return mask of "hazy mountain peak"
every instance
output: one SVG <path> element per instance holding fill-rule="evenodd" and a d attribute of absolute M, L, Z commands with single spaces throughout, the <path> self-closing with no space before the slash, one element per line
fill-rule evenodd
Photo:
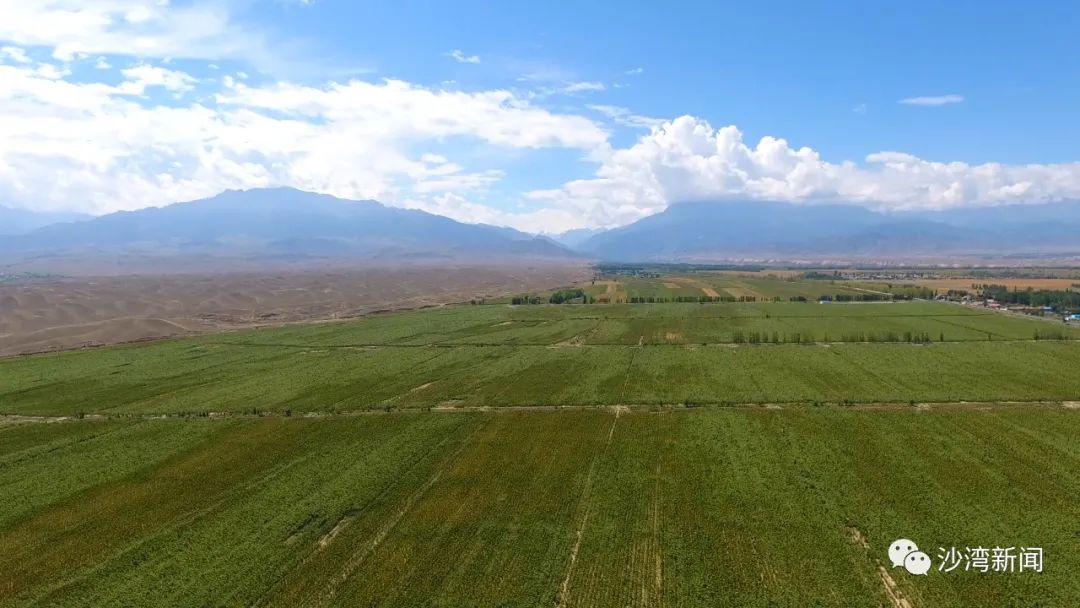
<path fill-rule="evenodd" d="M 29 234 L 0 241 L 0 252 L 50 252 L 92 249 L 110 251 L 146 250 L 179 254 L 192 252 L 290 256 L 331 255 L 350 258 L 491 256 L 495 255 L 562 256 L 573 255 L 557 244 L 509 229 L 461 223 L 422 211 L 388 207 L 374 201 L 355 201 L 288 188 L 262 188 L 247 190 L 229 190 L 209 198 L 134 211 L 114 213 L 75 225 L 48 226 Z"/>
<path fill-rule="evenodd" d="M 90 218 L 92 216 L 71 212 L 41 212 L 24 209 L 13 208 L 0 205 L 0 235 L 12 235 L 23 234 L 45 226 L 58 223 L 82 221 Z"/>
<path fill-rule="evenodd" d="M 1074 253 L 1080 250 L 1080 203 L 1056 203 L 930 212 L 882 213 L 854 204 L 804 204 L 754 200 L 750 201 L 689 201 L 671 205 L 664 211 L 631 224 L 590 237 L 576 248 L 600 258 L 618 260 L 730 259 L 752 257 L 810 257 L 858 255 L 913 256 L 951 252 L 1000 255 L 1010 253 Z"/>

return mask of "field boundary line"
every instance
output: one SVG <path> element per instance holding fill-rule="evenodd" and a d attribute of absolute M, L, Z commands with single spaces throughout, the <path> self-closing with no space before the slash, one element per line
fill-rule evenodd
<path fill-rule="evenodd" d="M 637 343 L 613 342 L 587 342 L 579 344 L 566 344 L 567 341 L 557 342 L 478 342 L 456 343 L 399 344 L 306 345 L 277 343 L 257 344 L 231 343 L 212 343 L 212 345 L 245 348 L 278 348 L 301 349 L 308 351 L 390 350 L 441 349 L 537 348 L 547 349 L 568 346 L 580 348 L 634 348 L 657 347 L 683 348 L 688 347 L 714 347 L 747 348 L 786 346 L 829 345 L 897 345 L 926 346 L 930 344 L 982 344 L 986 342 L 1007 343 L 1055 342 L 1066 343 L 1080 341 L 1080 337 L 1068 337 L 1057 339 L 1010 338 L 995 332 L 989 332 L 958 323 L 948 321 L 943 317 L 929 317 L 945 324 L 978 333 L 989 333 L 996 337 L 992 340 L 976 339 L 959 340 L 953 339 L 944 341 L 932 340 L 928 343 L 917 342 L 877 340 L 815 340 L 809 343 L 791 342 L 779 342 L 741 343 L 733 341 L 683 342 L 675 344 L 668 342 L 645 342 L 642 335 Z M 794 332 L 794 327 L 784 321 L 788 319 L 822 319 L 827 317 L 774 317 L 769 319 L 782 322 Z M 592 331 L 587 331 L 574 337 L 583 337 Z M 848 318 L 868 318 L 864 317 L 843 317 Z"/>
<path fill-rule="evenodd" d="M 323 588 L 318 604 L 323 605 L 332 600 L 337 593 L 341 585 L 345 583 L 371 554 L 380 546 L 382 542 L 411 510 L 414 504 L 432 487 L 441 479 L 443 472 L 452 466 L 471 443 L 473 439 L 479 431 L 487 426 L 489 420 L 477 426 L 462 439 L 461 444 L 429 478 L 426 482 L 407 497 L 404 503 L 378 530 L 375 536 L 363 545 L 359 553 L 353 553 L 335 577 L 330 579 Z"/>
<path fill-rule="evenodd" d="M 347 519 L 350 523 L 366 511 L 372 504 L 385 497 L 391 489 L 400 484 L 405 474 L 431 454 L 437 451 L 445 444 L 450 441 L 452 437 L 448 436 L 437 442 L 426 450 L 421 457 L 417 459 L 406 468 L 402 475 L 397 476 L 382 487 L 376 495 L 368 500 L 361 506 L 356 509 L 355 515 L 350 516 L 347 514 L 339 519 L 339 523 Z M 279 589 L 281 585 L 292 571 L 310 562 L 312 558 L 324 549 L 328 545 L 322 545 L 321 541 L 325 534 L 304 557 L 298 560 L 291 570 L 282 573 L 269 588 L 266 594 L 255 602 L 253 606 L 266 606 L 271 600 L 271 595 Z M 344 530 L 347 525 L 339 529 L 338 533 Z"/>
<path fill-rule="evenodd" d="M 891 608 L 915 608 L 915 604 L 904 595 L 899 585 L 884 565 L 876 558 L 869 556 L 870 546 L 863 532 L 856 527 L 850 526 L 849 533 L 851 542 L 866 553 L 868 559 L 872 559 L 874 565 L 883 590 L 890 603 Z"/>
<path fill-rule="evenodd" d="M 640 336 L 638 343 L 636 347 L 632 346 L 626 347 L 630 349 L 631 353 L 624 376 L 624 380 L 620 396 L 620 400 L 624 399 L 637 354 L 644 347 L 644 336 Z"/>
<path fill-rule="evenodd" d="M 692 402 L 542 405 L 466 405 L 395 408 L 388 411 L 384 408 L 352 411 L 314 410 L 290 414 L 278 411 L 264 411 L 254 414 L 247 412 L 216 412 L 205 415 L 190 412 L 135 414 L 88 414 L 82 417 L 66 415 L 50 416 L 46 415 L 34 416 L 0 413 L 0 426 L 8 418 L 16 418 L 20 422 L 35 424 L 75 423 L 111 420 L 119 421 L 188 420 L 220 421 L 227 420 L 253 420 L 263 418 L 329 419 L 368 416 L 489 413 L 493 414 L 530 412 L 539 414 L 552 412 L 610 410 L 621 409 L 625 411 L 672 411 L 704 409 L 734 409 L 833 408 L 849 410 L 885 410 L 922 408 L 986 409 L 991 408 L 1058 407 L 1077 411 L 1080 395 L 1062 399 L 1024 400 L 987 400 L 983 399 L 939 401 L 923 400 L 863 401 L 851 401 L 843 399 L 729 402 Z"/>
<path fill-rule="evenodd" d="M 1001 338 L 1001 340 L 992 340 L 995 341 L 1012 341 L 1004 335 L 991 331 L 978 329 L 965 324 L 942 318 L 939 319 L 939 321 L 944 324 L 978 333 L 984 334 L 990 336 Z M 1029 340 L 1020 340 L 1024 342 Z M 964 315 L 956 315 L 960 317 Z"/>
<path fill-rule="evenodd" d="M 601 459 L 606 453 L 612 441 L 618 419 L 623 410 L 617 407 L 612 425 L 609 430 L 605 443 L 599 452 L 594 458 L 587 475 L 581 498 L 579 502 L 584 513 L 576 531 L 575 541 L 571 549 L 569 563 L 563 580 L 560 586 L 556 604 L 557 608 L 565 608 L 569 595 L 569 587 L 571 578 L 574 571 L 584 532 L 591 510 L 591 494 L 594 475 Z"/>
<path fill-rule="evenodd" d="M 657 460 L 655 474 L 655 482 L 652 501 L 652 509 L 651 526 L 655 573 L 655 589 L 657 606 L 663 606 L 663 548 L 660 513 L 662 504 L 661 491 L 662 493 L 661 474 L 665 445 L 663 439 L 663 412 L 657 412 Z M 650 605 L 645 594 L 642 603 L 646 608 Z"/>
<path fill-rule="evenodd" d="M 133 552 L 137 552 L 146 545 L 157 542 L 163 537 L 185 527 L 220 510 L 224 505 L 240 496 L 254 491 L 291 468 L 315 457 L 314 452 L 295 456 L 290 460 L 276 464 L 241 482 L 220 492 L 210 503 L 181 514 L 150 533 L 105 555 L 96 563 L 89 567 L 70 573 L 67 578 L 44 585 L 29 601 L 39 602 L 58 592 L 73 585 L 82 583 L 101 570 L 109 567 L 113 561 Z"/>

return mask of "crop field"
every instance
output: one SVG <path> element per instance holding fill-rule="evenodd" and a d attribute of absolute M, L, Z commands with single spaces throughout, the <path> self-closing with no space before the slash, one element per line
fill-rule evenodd
<path fill-rule="evenodd" d="M 1080 329 L 939 303 L 914 302 L 890 304 L 741 304 L 462 306 L 371 317 L 362 320 L 244 331 L 119 347 L 0 359 L 0 413 L 46 415 L 110 413 L 313 412 L 454 407 L 834 403 L 1080 400 Z M 1062 339 L 1034 340 L 1050 331 Z"/>
<path fill-rule="evenodd" d="M 752 408 L 653 411 L 623 410 L 382 414 L 311 418 L 151 419 L 38 422 L 0 426 L 0 606 L 419 606 L 898 606 L 897 596 L 913 606 L 1071 606 L 1079 604 L 1077 522 L 1080 517 L 1080 411 L 1048 406 L 949 407 L 924 409 Z M 897 537 L 911 538 L 936 558 L 938 546 L 1040 546 L 1045 552 L 1043 573 L 933 572 L 922 578 L 888 567 L 887 545 Z"/>
<path fill-rule="evenodd" d="M 341 321 L 243 331 L 0 360 L 0 606 L 643 606 L 1080 606 L 1080 501 L 1080 332 L 1058 324 L 933 302 L 841 304 L 759 303 L 461 305 Z M 890 567 L 886 547 L 898 537 L 912 539 L 937 560 L 939 547 L 1042 547 L 1044 572 L 933 571 L 921 578 Z"/>
<path fill-rule="evenodd" d="M 776 274 L 700 271 L 686 274 L 666 274 L 654 277 L 634 276 L 609 276 L 576 283 L 594 303 L 621 304 L 632 302 L 680 302 L 695 301 L 700 298 L 715 300 L 743 302 L 786 302 L 796 299 L 816 301 L 824 296 L 831 298 L 842 297 L 857 299 L 875 296 L 890 295 L 884 284 L 863 283 L 841 280 L 806 280 L 798 277 Z M 487 299 L 488 303 L 503 304 L 510 303 L 510 298 Z M 553 291 L 533 293 L 544 302 Z M 924 292 L 913 287 L 911 291 Z"/>
<path fill-rule="evenodd" d="M 593 297 L 596 302 L 610 304 L 625 303 L 627 299 L 625 286 L 622 282 L 614 280 L 593 280 L 587 284 L 583 284 L 583 289 L 587 295 Z"/>
<path fill-rule="evenodd" d="M 787 301 L 794 297 L 816 300 L 824 295 L 834 296 L 838 294 L 854 296 L 866 295 L 867 290 L 847 285 L 842 281 L 801 280 L 794 276 L 784 276 L 777 274 L 714 272 L 701 271 L 687 274 L 666 274 L 657 278 L 631 277 L 608 277 L 603 280 L 585 282 L 583 286 L 587 294 L 608 303 L 623 303 L 633 298 L 668 300 L 706 296 L 712 298 L 733 298 L 737 300 L 772 301 L 777 299 Z"/>
<path fill-rule="evenodd" d="M 1053 290 L 1075 290 L 1080 282 L 1079 278 L 1020 278 L 1010 277 L 1008 278 L 944 278 L 922 279 L 915 281 L 916 285 L 933 288 L 940 292 L 945 292 L 949 290 L 962 290 L 976 292 L 980 286 L 989 284 L 1002 285 L 1012 290 L 1036 289 Z"/>
<path fill-rule="evenodd" d="M 717 273 L 700 273 L 697 277 L 700 281 L 712 285 L 715 289 L 736 297 L 750 296 L 765 301 L 777 298 L 787 300 L 793 297 L 803 297 L 814 301 L 823 295 L 863 295 L 867 291 L 846 286 L 843 281 L 815 281 L 799 280 L 794 277 L 785 278 L 752 276 L 734 276 Z"/>

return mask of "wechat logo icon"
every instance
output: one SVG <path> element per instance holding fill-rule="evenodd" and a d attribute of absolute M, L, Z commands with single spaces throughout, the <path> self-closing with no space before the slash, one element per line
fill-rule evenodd
<path fill-rule="evenodd" d="M 925 553 L 919 550 L 916 544 L 908 539 L 897 539 L 889 546 L 888 555 L 893 567 L 904 567 L 910 574 L 926 576 L 931 567 L 930 557 Z"/>

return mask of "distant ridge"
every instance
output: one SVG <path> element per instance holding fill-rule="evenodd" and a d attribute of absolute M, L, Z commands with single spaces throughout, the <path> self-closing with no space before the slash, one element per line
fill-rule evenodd
<path fill-rule="evenodd" d="M 570 258 L 576 255 L 548 239 L 529 235 L 507 228 L 467 224 L 422 211 L 389 207 L 374 201 L 353 201 L 286 188 L 227 191 L 212 198 L 102 216 L 84 222 L 46 226 L 23 235 L 0 238 L 0 255 L 73 252 L 104 254 L 144 252 L 160 255 L 223 255 L 253 258 L 280 258 L 330 257 L 348 259 L 446 259 L 503 256 Z"/>
<path fill-rule="evenodd" d="M 70 212 L 39 212 L 0 206 L 0 235 L 15 235 L 24 234 L 45 226 L 58 223 L 82 221 L 93 217 L 88 215 Z"/>
<path fill-rule="evenodd" d="M 1025 204 L 931 212 L 882 213 L 855 204 L 800 204 L 772 201 L 699 201 L 678 203 L 629 225 L 609 230 L 575 230 L 553 236 L 534 236 L 510 228 L 464 223 L 422 211 L 385 206 L 375 201 L 354 201 L 287 188 L 227 191 L 211 198 L 63 223 L 49 223 L 23 234 L 0 235 L 0 258 L 5 260 L 102 259 L 108 257 L 141 260 L 198 259 L 204 267 L 219 259 L 282 263 L 328 260 L 369 263 L 543 260 L 671 261 L 916 259 L 967 256 L 1060 256 L 1080 260 L 1080 202 Z M 9 211 L 0 207 L 0 220 Z"/>
<path fill-rule="evenodd" d="M 931 212 L 881 213 L 856 205 L 830 204 L 798 204 L 768 201 L 706 201 L 673 204 L 664 211 L 626 226 L 593 235 L 576 247 L 579 251 L 600 259 L 619 261 L 678 261 L 683 260 L 769 258 L 892 257 L 945 256 L 949 255 L 1080 254 L 1080 201 Z"/>

